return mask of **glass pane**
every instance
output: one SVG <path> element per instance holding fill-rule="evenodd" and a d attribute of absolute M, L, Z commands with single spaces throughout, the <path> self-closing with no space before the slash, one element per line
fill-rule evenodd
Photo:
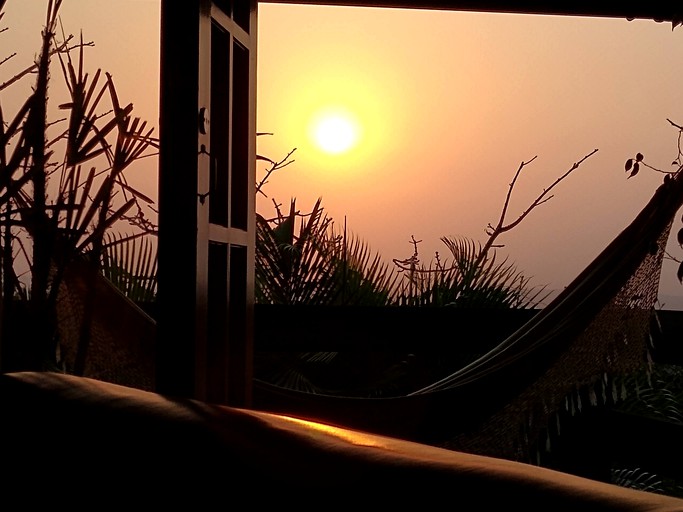
<path fill-rule="evenodd" d="M 206 378 L 207 400 L 217 402 L 224 402 L 227 384 L 228 351 L 227 347 L 228 323 L 226 312 L 228 307 L 228 248 L 227 244 L 209 243 L 208 266 L 207 348 L 206 366 Z"/>
<path fill-rule="evenodd" d="M 232 157 L 231 190 L 230 194 L 231 206 L 231 226 L 241 229 L 246 230 L 248 218 L 249 171 L 249 51 L 235 40 L 233 46 L 234 71 L 233 80 L 233 104 Z"/>
<path fill-rule="evenodd" d="M 251 376 L 248 366 L 250 359 L 250 347 L 247 343 L 247 280 L 247 247 L 231 245 L 230 250 L 229 274 L 230 278 L 229 291 L 230 295 L 229 300 L 228 327 L 229 351 L 228 355 L 232 372 L 228 392 L 228 400 L 231 405 L 243 405 L 246 394 L 247 379 Z"/>
<path fill-rule="evenodd" d="M 210 152 L 211 156 L 209 208 L 209 219 L 211 223 L 228 226 L 228 206 L 229 194 L 228 189 L 230 166 L 229 158 L 230 154 L 229 141 L 230 127 L 229 123 L 230 117 L 230 34 L 214 22 L 212 26 L 211 43 L 211 94 L 210 123 Z"/>

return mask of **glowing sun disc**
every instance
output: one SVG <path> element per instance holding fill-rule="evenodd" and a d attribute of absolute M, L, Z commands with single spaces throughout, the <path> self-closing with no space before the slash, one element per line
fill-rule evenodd
<path fill-rule="evenodd" d="M 328 153 L 337 154 L 347 151 L 353 147 L 357 141 L 358 137 L 358 129 L 355 122 L 349 117 L 340 114 L 322 116 L 315 124 L 313 128 L 313 136 L 316 143 L 320 149 Z"/>

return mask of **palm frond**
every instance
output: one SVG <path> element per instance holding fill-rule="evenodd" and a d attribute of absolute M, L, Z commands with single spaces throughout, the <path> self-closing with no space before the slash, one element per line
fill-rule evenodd
<path fill-rule="evenodd" d="M 408 264 L 401 267 L 404 273 L 399 302 L 403 304 L 417 306 L 491 307 L 506 308 L 534 308 L 547 297 L 544 286 L 538 287 L 530 286 L 530 280 L 505 258 L 500 262 L 495 251 L 491 251 L 482 257 L 483 248 L 479 242 L 465 238 L 444 237 L 440 240 L 445 244 L 450 254 L 450 258 L 444 261 L 438 260 L 425 266 L 415 257 Z"/>
<path fill-rule="evenodd" d="M 657 363 L 628 376 L 625 382 L 625 398 L 618 403 L 619 409 L 633 413 L 661 419 L 683 425 L 683 367 L 676 365 L 669 365 Z"/>
<path fill-rule="evenodd" d="M 662 481 L 658 475 L 647 472 L 640 468 L 613 468 L 611 472 L 612 476 L 612 483 L 621 486 L 650 492 L 663 493 L 662 485 Z"/>
<path fill-rule="evenodd" d="M 149 237 L 142 234 L 126 235 L 119 233 L 115 234 L 107 232 L 105 236 L 105 241 L 101 267 L 103 275 L 123 293 L 132 300 L 139 303 L 149 303 L 154 301 L 156 296 L 157 264 L 156 250 Z"/>
<path fill-rule="evenodd" d="M 373 256 L 364 242 L 357 238 L 337 233 L 331 218 L 325 215 L 319 198 L 310 212 L 304 216 L 297 211 L 295 201 L 291 201 L 289 213 L 271 221 L 257 215 L 256 301 L 260 303 L 282 304 L 361 305 L 387 305 L 393 299 L 395 278 L 389 268 L 381 262 L 379 255 Z"/>

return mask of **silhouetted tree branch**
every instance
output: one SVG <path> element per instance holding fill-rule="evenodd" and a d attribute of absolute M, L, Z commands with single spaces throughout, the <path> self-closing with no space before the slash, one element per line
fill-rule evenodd
<path fill-rule="evenodd" d="M 272 165 L 266 171 L 265 175 L 260 182 L 257 183 L 256 188 L 256 194 L 261 193 L 264 197 L 268 197 L 263 191 L 263 187 L 267 184 L 270 177 L 274 172 L 283 169 L 295 161 L 290 159 L 292 154 L 297 150 L 294 148 L 282 159 L 276 162 L 269 158 L 258 154 L 255 159 L 262 161 L 266 161 Z"/>
<path fill-rule="evenodd" d="M 499 236 L 515 228 L 535 209 L 555 197 L 549 193 L 589 158 L 599 150 L 594 149 L 575 163 L 549 186 L 543 190 L 529 206 L 513 221 L 506 224 L 506 220 L 513 191 L 524 168 L 536 160 L 537 155 L 527 161 L 521 162 L 509 186 L 498 222 L 495 226 L 489 223 L 486 230 L 488 237 L 487 241 L 482 245 L 474 263 L 473 268 L 480 266 L 486 259 L 491 249 L 503 246 L 494 244 Z M 414 247 L 414 255 L 404 260 L 393 259 L 394 263 L 402 271 L 409 271 L 411 276 L 417 271 L 417 263 L 419 263 L 417 247 L 417 241 L 411 236 Z M 441 272 L 453 269 L 455 267 L 445 268 L 438 260 L 436 268 L 424 269 L 418 271 L 432 273 Z"/>
<path fill-rule="evenodd" d="M 572 173 L 585 161 L 599 150 L 595 149 L 573 164 L 568 170 L 554 181 L 549 187 L 545 188 L 529 206 L 511 223 L 505 225 L 505 220 L 508 210 L 511 197 L 515 186 L 523 168 L 535 160 L 536 156 L 528 161 L 521 163 L 517 170 L 509 187 L 499 220 L 495 227 L 489 223 L 486 231 L 489 238 L 482 248 L 479 258 L 479 261 L 483 260 L 488 252 L 494 245 L 495 240 L 502 234 L 513 229 L 518 225 L 537 207 L 550 200 L 554 196 L 549 194 L 551 191 Z"/>

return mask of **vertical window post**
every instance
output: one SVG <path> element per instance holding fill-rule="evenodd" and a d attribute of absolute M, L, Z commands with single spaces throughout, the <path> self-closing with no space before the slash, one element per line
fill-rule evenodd
<path fill-rule="evenodd" d="M 256 35 L 257 3 L 253 0 L 161 0 L 161 67 L 160 116 L 158 322 L 156 380 L 158 392 L 245 407 L 251 403 L 255 236 L 255 155 Z"/>

